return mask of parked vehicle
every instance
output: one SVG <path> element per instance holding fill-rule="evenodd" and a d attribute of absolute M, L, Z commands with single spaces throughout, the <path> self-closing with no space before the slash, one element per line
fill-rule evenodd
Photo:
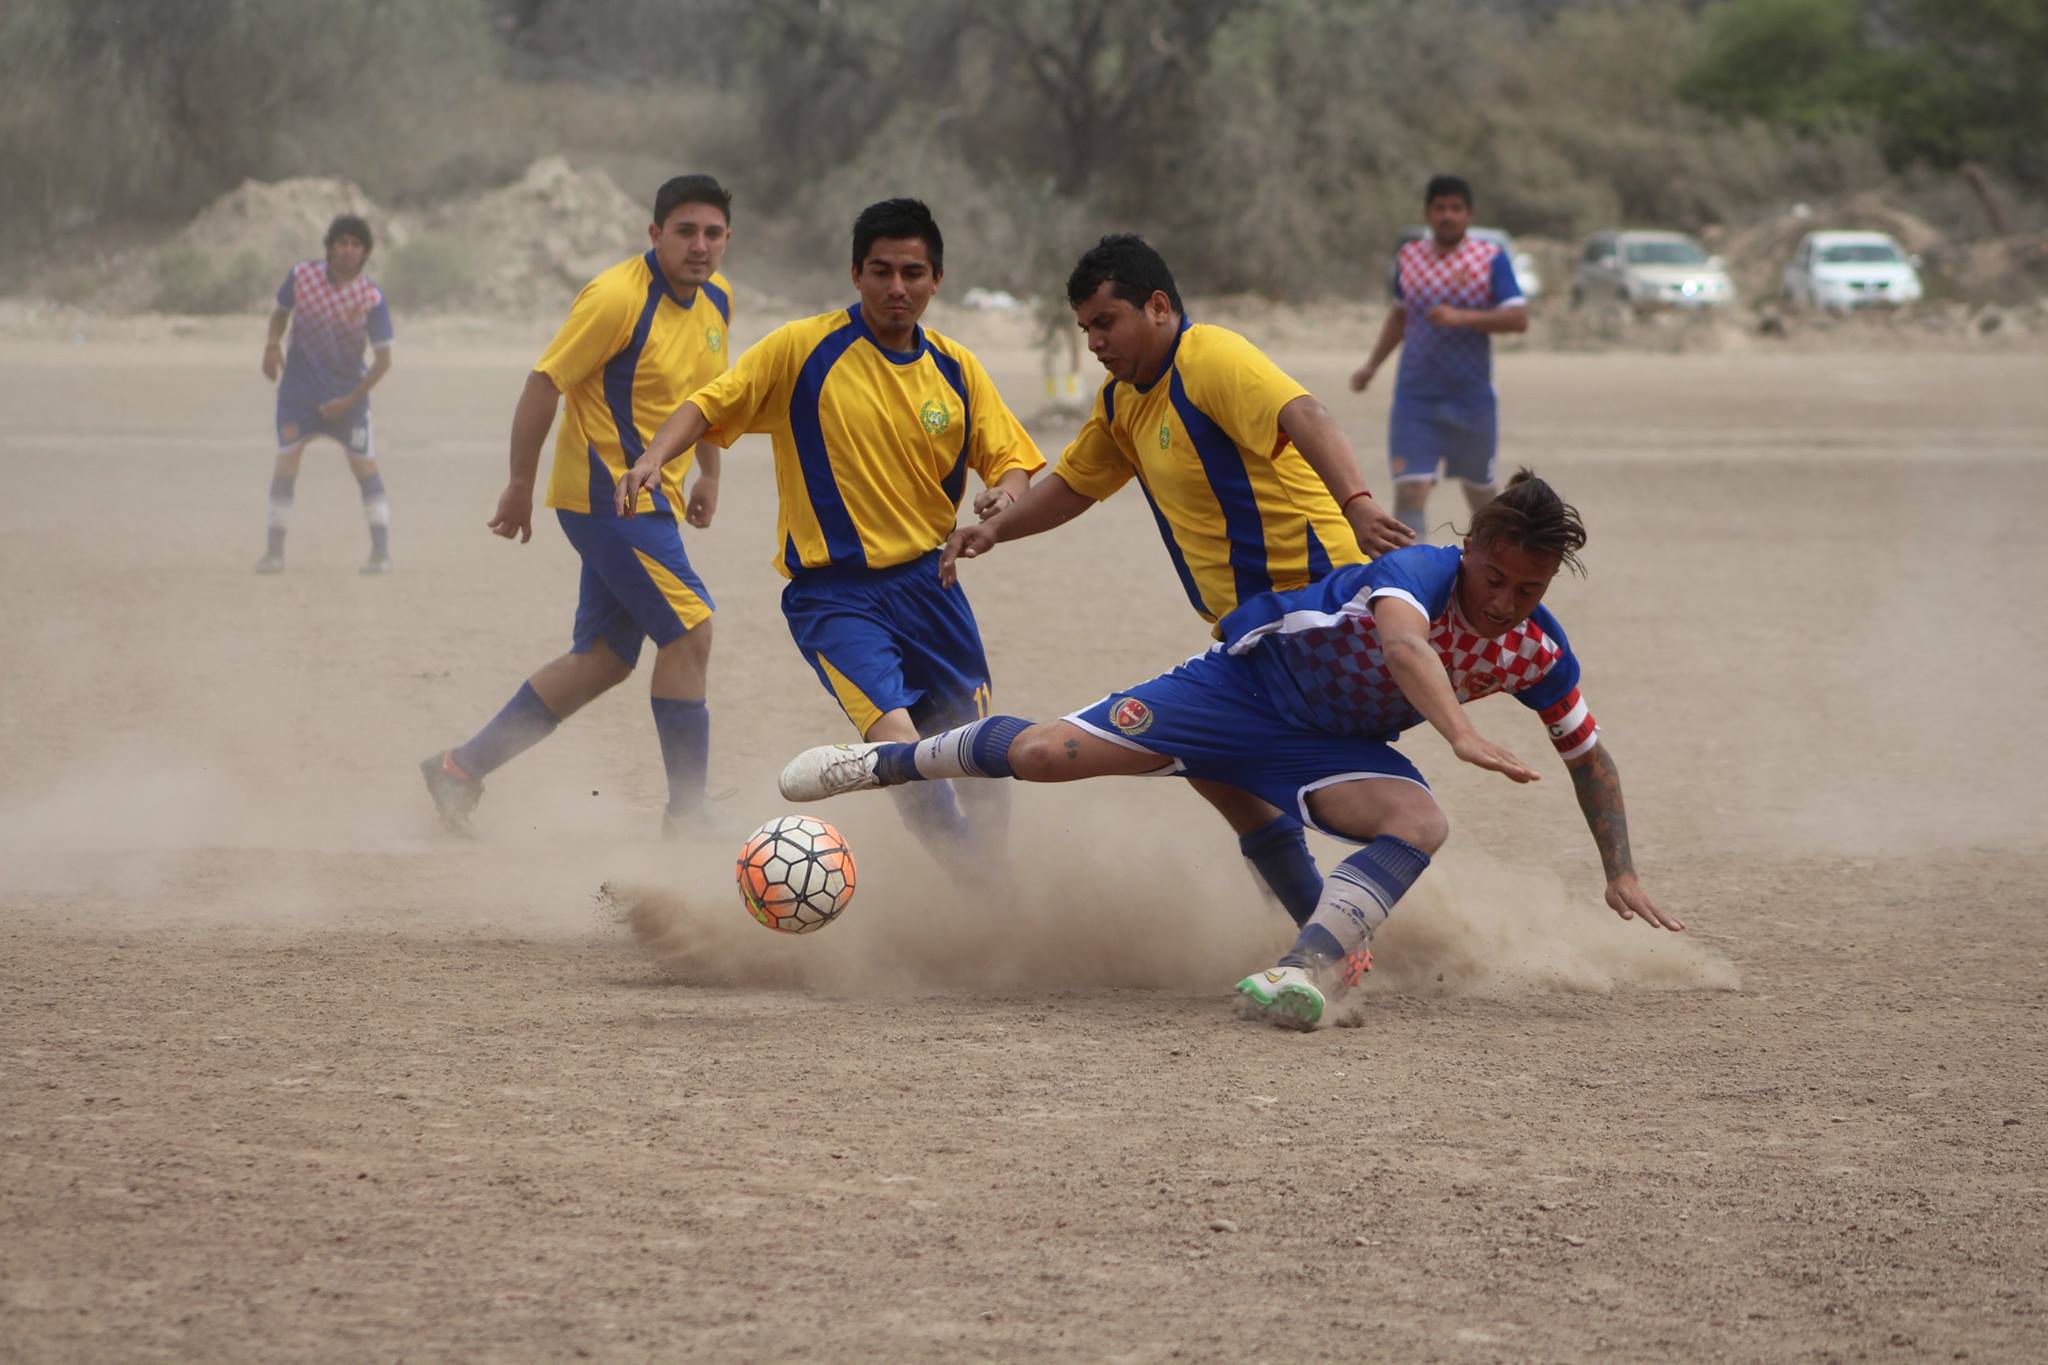
<path fill-rule="evenodd" d="M 1853 231 L 1818 231 L 1805 235 L 1781 275 L 1784 298 L 1796 307 L 1845 311 L 1869 306 L 1894 306 L 1922 299 L 1922 286 L 1917 272 L 1918 258 L 1907 254 L 1895 239 L 1884 233 Z"/>
<path fill-rule="evenodd" d="M 1477 239 L 1494 243 L 1507 252 L 1518 283 L 1526 300 L 1533 301 L 1542 293 L 1543 283 L 1534 259 L 1531 254 L 1516 247 L 1510 234 L 1502 229 L 1486 227 L 1470 227 L 1467 234 Z M 1395 252 L 1410 242 L 1422 240 L 1430 235 L 1426 226 L 1414 225 L 1402 229 L 1397 237 Z"/>
<path fill-rule="evenodd" d="M 1678 232 L 1629 230 L 1597 232 L 1583 242 L 1574 276 L 1571 297 L 1573 306 L 1607 300 L 1623 302 L 1638 310 L 1670 307 L 1691 309 L 1729 306 L 1737 302 L 1736 290 L 1720 259 L 1709 254 L 1694 238 Z"/>

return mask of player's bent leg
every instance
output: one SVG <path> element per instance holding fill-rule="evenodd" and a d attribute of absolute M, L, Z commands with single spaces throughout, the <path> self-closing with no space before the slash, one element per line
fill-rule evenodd
<path fill-rule="evenodd" d="M 1310 812 L 1320 826 L 1366 844 L 1337 866 L 1326 880 L 1315 908 L 1295 942 L 1275 967 L 1243 979 L 1237 988 L 1243 1012 L 1284 1027 L 1311 1028 L 1319 1026 L 1327 1010 L 1371 968 L 1370 937 L 1423 872 L 1448 835 L 1448 820 L 1425 786 L 1397 778 L 1371 778 L 1339 783 L 1309 793 Z"/>
<path fill-rule="evenodd" d="M 904 740 L 821 746 L 798 755 L 784 768 L 779 788 L 787 800 L 814 800 L 888 786 L 956 778 L 1016 778 L 1023 781 L 1052 782 L 1157 772 L 1171 763 L 1157 754 L 1109 742 L 1063 720 L 1034 724 L 1019 717 L 997 715 L 915 742 Z M 885 735 L 891 732 L 878 722 L 868 733 Z"/>
<path fill-rule="evenodd" d="M 1189 784 L 1223 816 L 1237 835 L 1240 851 L 1255 874 L 1259 888 L 1286 912 L 1297 926 L 1305 923 L 1315 906 L 1322 887 L 1322 877 L 1307 846 L 1302 824 L 1295 816 L 1242 789 L 1212 780 L 1189 778 Z"/>
<path fill-rule="evenodd" d="M 1397 479 L 1394 489 L 1396 517 L 1415 532 L 1419 542 L 1426 534 L 1427 502 L 1435 484 L 1434 477 L 1425 477 Z"/>

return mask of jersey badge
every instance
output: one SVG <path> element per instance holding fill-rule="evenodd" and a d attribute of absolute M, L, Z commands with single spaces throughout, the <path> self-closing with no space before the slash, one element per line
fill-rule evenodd
<path fill-rule="evenodd" d="M 1135 738 L 1150 729 L 1155 718 L 1148 705 L 1136 697 L 1125 697 L 1110 710 L 1109 718 L 1116 729 L 1126 736 Z"/>
<path fill-rule="evenodd" d="M 722 350 L 724 338 L 722 333 L 716 326 L 705 329 L 704 339 L 706 350 L 713 352 L 718 352 Z"/>
<path fill-rule="evenodd" d="M 1162 419 L 1158 434 L 1158 445 L 1161 452 L 1170 449 L 1172 442 L 1172 436 L 1170 427 L 1167 421 Z"/>
<path fill-rule="evenodd" d="M 919 413 L 921 424 L 926 432 L 931 435 L 940 435 L 950 427 L 951 415 L 948 409 L 936 399 L 928 399 L 921 408 Z"/>

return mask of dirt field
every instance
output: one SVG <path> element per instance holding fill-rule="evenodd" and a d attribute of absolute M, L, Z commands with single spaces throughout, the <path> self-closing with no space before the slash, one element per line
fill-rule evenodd
<path fill-rule="evenodd" d="M 2048 697 L 2048 374 L 2040 349 L 1508 356 L 1501 367 L 1506 456 L 1533 462 L 1584 509 L 1592 573 L 1553 592 L 1626 785 L 1645 884 L 1693 927 L 1673 937 L 1614 920 L 1563 772 L 1529 789 L 1457 765 L 1429 734 L 1410 741 L 1453 816 L 1453 842 L 1389 927 L 1353 1026 L 1300 1037 L 1235 1020 L 1228 987 L 1290 937 L 1255 894 L 1221 824 L 1176 784 L 1017 791 L 1024 877 L 965 900 L 939 883 L 882 799 L 835 803 L 863 874 L 848 918 L 814 939 L 781 940 L 747 922 L 730 886 L 731 840 L 678 848 L 655 839 L 662 781 L 639 679 L 490 780 L 473 846 L 437 838 L 413 764 L 467 735 L 567 639 L 575 561 L 552 524 L 521 549 L 487 535 L 512 400 L 541 337 L 488 324 L 411 327 L 376 405 L 400 572 L 365 581 L 360 511 L 339 454 L 317 447 L 300 482 L 287 575 L 257 579 L 270 444 L 258 321 L 0 334 L 0 681 L 0 1359 L 1499 1360 L 2048 1359 L 2048 850 L 2042 716 Z M 1204 642 L 1135 495 L 969 569 L 1004 710 L 1046 716 L 1158 671 Z M 719 600 L 713 773 L 736 831 L 780 811 L 772 776 L 786 754 L 845 726 L 789 645 L 775 603 L 767 461 L 743 446 L 695 559 Z M 1340 390 L 1370 334 L 1356 327 L 1278 354 L 1344 417 L 1379 480 L 1387 394 Z M 1033 358 L 996 336 L 985 356 L 1020 410 L 1037 406 Z M 1474 713 L 1491 736 L 1543 759 L 1540 727 L 1497 701 Z"/>

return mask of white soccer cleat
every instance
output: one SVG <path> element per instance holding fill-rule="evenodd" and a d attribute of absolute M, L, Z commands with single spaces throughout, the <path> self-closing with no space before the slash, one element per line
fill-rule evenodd
<path fill-rule="evenodd" d="M 779 776 L 779 791 L 786 800 L 808 802 L 883 786 L 877 773 L 875 756 L 882 746 L 877 743 L 856 743 L 814 747 L 799 754 L 788 763 Z"/>
<path fill-rule="evenodd" d="M 1278 1026 L 1306 1031 L 1319 1026 L 1326 1008 L 1326 996 L 1304 968 L 1283 965 L 1252 974 L 1238 983 L 1239 1011 L 1244 1017 L 1263 1019 Z"/>

